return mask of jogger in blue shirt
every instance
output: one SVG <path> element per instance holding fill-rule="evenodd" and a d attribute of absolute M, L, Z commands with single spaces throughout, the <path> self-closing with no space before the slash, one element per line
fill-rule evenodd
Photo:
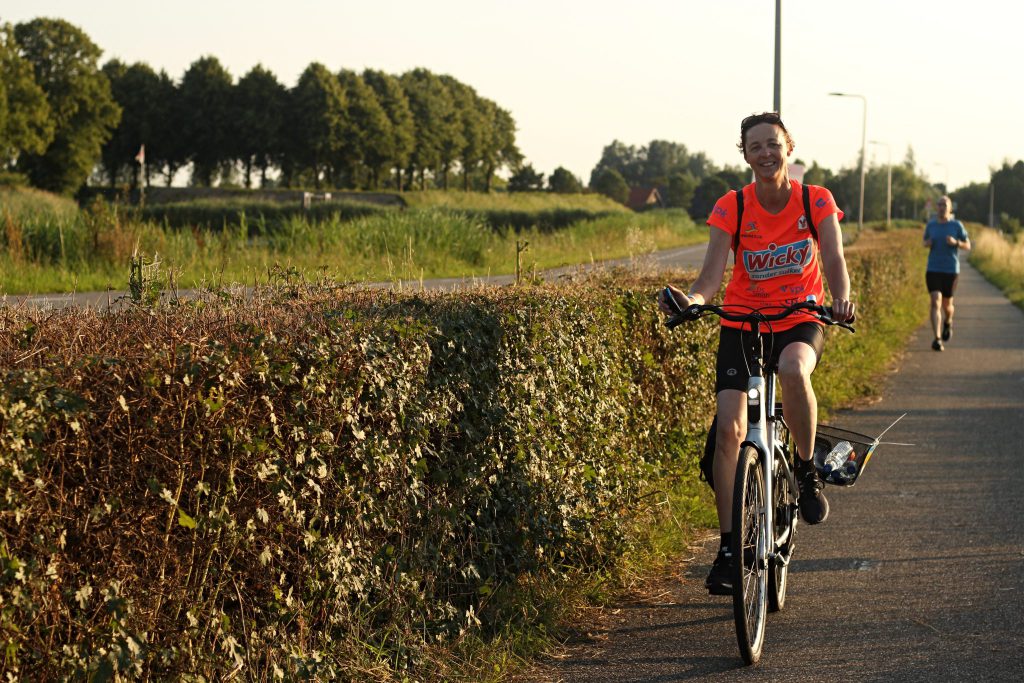
<path fill-rule="evenodd" d="M 926 282 L 930 297 L 930 315 L 934 336 L 932 348 L 937 351 L 944 351 L 944 342 L 951 340 L 954 305 L 953 299 L 960 270 L 959 257 L 959 249 L 970 250 L 971 246 L 966 230 L 961 222 L 953 217 L 951 210 L 951 199 L 947 196 L 942 196 L 938 202 L 938 216 L 927 223 L 923 237 L 923 245 L 930 249 L 926 269 Z"/>

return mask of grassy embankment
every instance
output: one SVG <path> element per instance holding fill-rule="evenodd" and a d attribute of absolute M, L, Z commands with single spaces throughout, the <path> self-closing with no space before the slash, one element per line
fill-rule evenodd
<path fill-rule="evenodd" d="M 972 247 L 969 258 L 970 263 L 991 282 L 1001 289 L 1015 306 L 1024 308 L 1024 239 L 1021 235 L 1011 236 L 977 224 L 973 224 L 968 226 Z"/>
<path fill-rule="evenodd" d="M 0 257 L 0 292 L 7 294 L 114 289 L 125 289 L 129 260 L 136 250 L 149 260 L 156 257 L 181 289 L 212 283 L 265 281 L 268 270 L 277 265 L 309 273 L 319 270 L 341 281 L 411 281 L 439 277 L 471 277 L 515 272 L 518 242 L 529 242 L 520 259 L 525 270 L 633 256 L 660 249 L 702 241 L 706 232 L 681 211 L 660 211 L 635 214 L 599 196 L 493 195 L 431 192 L 405 195 L 411 208 L 368 211 L 364 206 L 328 213 L 320 206 L 311 219 L 301 214 L 265 216 L 256 208 L 247 213 L 245 204 L 224 210 L 225 220 L 219 225 L 172 226 L 168 221 L 142 220 L 136 210 L 100 203 L 79 211 L 69 202 L 26 190 L 0 190 L 0 219 L 4 227 L 0 239 L 6 247 Z"/>

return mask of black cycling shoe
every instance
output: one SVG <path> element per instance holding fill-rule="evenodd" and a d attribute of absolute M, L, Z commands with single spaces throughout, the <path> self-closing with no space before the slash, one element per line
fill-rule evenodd
<path fill-rule="evenodd" d="M 942 327 L 941 338 L 942 342 L 946 342 L 950 340 L 952 335 L 951 323 L 945 322 Z"/>
<path fill-rule="evenodd" d="M 797 458 L 796 471 L 795 473 L 799 490 L 799 496 L 798 500 L 800 515 L 806 523 L 813 525 L 825 521 L 829 512 L 829 504 L 822 490 L 824 486 L 813 463 Z"/>
<path fill-rule="evenodd" d="M 724 549 L 720 549 L 716 557 L 706 580 L 705 585 L 710 595 L 733 595 L 733 557 L 730 552 Z"/>

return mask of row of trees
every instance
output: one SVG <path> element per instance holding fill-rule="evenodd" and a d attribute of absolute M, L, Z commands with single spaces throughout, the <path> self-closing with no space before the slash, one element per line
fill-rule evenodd
<path fill-rule="evenodd" d="M 683 208 L 698 219 L 708 216 L 718 197 L 731 189 L 738 189 L 750 182 L 750 172 L 744 165 L 717 167 L 703 152 L 690 153 L 684 144 L 655 139 L 643 147 L 630 146 L 616 140 L 604 148 L 601 158 L 591 173 L 589 188 L 625 203 L 631 187 L 657 187 L 665 203 L 671 207 Z M 1011 229 L 1024 220 L 1024 161 L 1003 164 L 1002 168 L 993 171 L 991 183 L 974 183 L 951 193 L 942 183 L 932 183 L 919 168 L 911 147 L 902 161 L 889 169 L 886 165 L 870 165 L 865 172 L 864 220 L 884 220 L 891 176 L 891 216 L 895 219 L 923 220 L 929 201 L 948 192 L 955 202 L 957 216 L 964 220 L 989 223 L 990 200 L 994 199 L 993 217 L 997 225 Z M 847 220 L 856 218 L 860 196 L 860 173 L 857 165 L 834 172 L 815 163 L 808 166 L 797 158 L 794 162 L 805 166 L 804 182 L 828 187 L 847 214 Z"/>
<path fill-rule="evenodd" d="M 123 110 L 122 121 L 102 153 L 103 171 L 109 183 L 123 182 L 130 176 L 138 146 L 145 142 L 147 167 L 161 170 L 168 185 L 180 167 L 191 162 L 194 185 L 207 186 L 241 168 L 244 186 L 251 187 L 256 174 L 263 186 L 273 174 L 280 185 L 362 189 L 407 188 L 414 178 L 425 189 L 428 179 L 446 190 L 454 173 L 460 173 L 463 188 L 489 189 L 497 170 L 519 164 L 522 158 L 515 141 L 515 124 L 510 113 L 457 79 L 418 68 L 397 76 L 374 70 L 333 72 L 320 63 L 311 63 L 291 89 L 282 84 L 273 73 L 259 64 L 236 82 L 215 57 L 202 57 L 190 66 L 178 85 L 142 62 L 128 66 L 115 60 L 102 67 Z"/>
<path fill-rule="evenodd" d="M 703 152 L 691 153 L 684 144 L 662 140 L 653 140 L 647 146 L 635 147 L 616 140 L 604 148 L 600 159 L 591 172 L 589 187 L 621 202 L 626 202 L 631 187 L 657 187 L 667 206 L 686 209 L 693 216 L 707 216 L 720 196 L 730 189 L 737 189 L 749 182 L 749 171 L 738 165 L 719 167 L 709 160 Z"/>
<path fill-rule="evenodd" d="M 169 185 L 179 170 L 191 164 L 193 184 L 208 186 L 240 170 L 246 186 L 268 183 L 273 176 L 282 185 L 374 189 L 385 186 L 403 189 L 415 178 L 422 189 L 429 183 L 447 189 L 454 174 L 461 174 L 462 187 L 488 190 L 499 169 L 520 167 L 523 158 L 515 141 L 515 123 L 510 113 L 457 79 L 419 68 L 397 76 L 374 70 L 333 72 L 320 63 L 310 63 L 291 89 L 260 64 L 236 81 L 214 56 L 201 57 L 190 66 L 179 82 L 143 63 L 128 65 L 114 59 L 99 67 L 100 49 L 78 28 L 60 19 L 37 19 L 14 26 L 0 25 L 0 162 L 5 170 L 21 173 L 35 186 L 62 193 L 75 192 L 95 169 L 107 184 L 136 183 L 140 148 L 145 145 L 145 184 L 159 173 Z"/>
<path fill-rule="evenodd" d="M 944 184 L 931 182 L 917 166 L 912 148 L 902 162 L 891 167 L 892 218 L 920 220 L 926 218 L 925 213 L 929 206 L 934 212 L 934 199 L 943 194 L 948 194 L 954 203 L 956 217 L 962 220 L 986 224 L 992 219 L 995 227 L 1015 232 L 1024 220 L 1024 161 L 1004 162 L 1001 168 L 992 170 L 991 183 L 973 183 L 951 192 Z M 840 206 L 846 209 L 848 219 L 855 216 L 859 200 L 859 171 L 856 166 L 834 173 L 813 164 L 805 174 L 805 182 L 827 186 L 832 191 Z M 889 169 L 884 165 L 870 165 L 865 176 L 864 220 L 884 220 L 886 216 L 887 185 L 889 181 Z"/>

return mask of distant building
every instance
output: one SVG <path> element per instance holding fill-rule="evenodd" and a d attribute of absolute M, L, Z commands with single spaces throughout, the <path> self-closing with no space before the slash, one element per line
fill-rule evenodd
<path fill-rule="evenodd" d="M 626 205 L 635 211 L 641 211 L 647 209 L 664 207 L 665 205 L 660 192 L 656 187 L 632 187 Z"/>

